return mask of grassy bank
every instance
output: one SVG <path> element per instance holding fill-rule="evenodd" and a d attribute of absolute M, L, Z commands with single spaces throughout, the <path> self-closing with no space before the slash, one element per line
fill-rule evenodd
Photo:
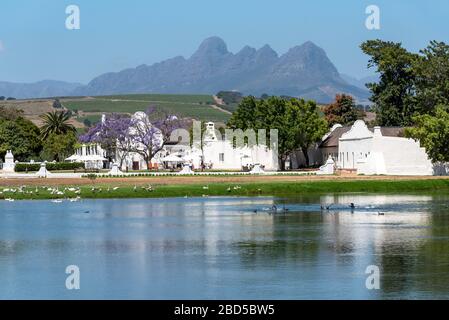
<path fill-rule="evenodd" d="M 160 185 L 129 185 L 125 184 L 115 185 L 113 181 L 107 184 L 102 183 L 78 186 L 63 186 L 53 187 L 49 186 L 17 187 L 8 188 L 4 187 L 0 188 L 0 199 L 13 199 L 17 200 L 28 199 L 66 199 L 79 197 L 84 198 L 154 198 L 177 197 L 228 196 L 269 196 L 290 197 L 307 193 L 351 193 L 355 192 L 378 193 L 449 193 L 449 179 L 437 179 L 433 180 L 379 180 L 333 181 L 306 181 L 290 182 L 230 183 L 194 184 Z"/>

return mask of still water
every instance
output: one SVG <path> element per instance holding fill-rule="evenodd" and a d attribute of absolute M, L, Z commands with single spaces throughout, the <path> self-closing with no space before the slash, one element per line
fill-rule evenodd
<path fill-rule="evenodd" d="M 49 201 L 0 202 L 0 299 L 7 299 L 249 299 L 358 299 L 449 298 L 449 196 L 423 195 L 348 195 L 313 195 L 294 199 L 262 198 L 206 198 L 172 199 L 86 200 L 78 202 L 53 203 Z M 70 264 L 80 268 L 80 290 L 66 290 L 66 270 Z M 368 290 L 365 283 L 367 278 L 366 269 L 370 264 L 380 268 L 380 290 Z M 270 210 L 274 203 L 278 208 L 278 213 L 273 215 Z M 333 203 L 328 212 L 319 208 Z M 349 207 L 351 201 L 357 206 L 353 211 Z"/>

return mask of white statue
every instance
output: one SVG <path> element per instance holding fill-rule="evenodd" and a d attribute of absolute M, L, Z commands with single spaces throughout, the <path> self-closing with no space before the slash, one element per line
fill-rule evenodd
<path fill-rule="evenodd" d="M 323 166 L 322 165 L 317 173 L 319 175 L 333 175 L 335 172 L 335 162 L 331 156 L 330 155 L 328 159 L 326 162 Z"/>
<path fill-rule="evenodd" d="M 42 163 L 41 163 L 39 171 L 35 174 L 40 178 L 46 178 L 50 176 L 51 174 L 46 168 L 46 163 L 44 162 Z"/>
<path fill-rule="evenodd" d="M 5 156 L 5 161 L 3 167 L 3 171 L 6 172 L 14 172 L 15 170 L 15 166 L 14 157 L 11 150 L 8 150 Z"/>
<path fill-rule="evenodd" d="M 177 174 L 184 175 L 189 175 L 194 174 L 194 172 L 191 168 L 191 165 L 186 163 L 185 165 L 184 163 L 183 169 Z"/>
<path fill-rule="evenodd" d="M 255 164 L 251 171 L 249 172 L 252 174 L 261 174 L 265 173 L 265 172 L 261 166 L 260 164 Z"/>
<path fill-rule="evenodd" d="M 118 163 L 113 163 L 112 168 L 108 173 L 108 175 L 120 175 L 124 173 L 119 169 L 119 167 Z"/>

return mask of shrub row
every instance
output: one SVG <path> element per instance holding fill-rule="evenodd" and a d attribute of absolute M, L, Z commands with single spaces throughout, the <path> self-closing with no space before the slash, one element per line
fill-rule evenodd
<path fill-rule="evenodd" d="M 70 170 L 80 169 L 84 169 L 85 167 L 84 163 L 80 163 L 74 162 L 75 163 L 65 162 L 58 162 L 56 163 L 50 162 L 46 164 L 47 171 L 51 171 Z M 24 172 L 39 171 L 40 167 L 40 163 L 18 163 L 15 167 L 15 171 L 18 172 Z"/>

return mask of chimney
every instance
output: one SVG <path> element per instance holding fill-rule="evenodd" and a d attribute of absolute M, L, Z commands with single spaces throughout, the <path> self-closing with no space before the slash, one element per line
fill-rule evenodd
<path fill-rule="evenodd" d="M 215 125 L 213 122 L 210 122 L 206 123 L 206 129 L 205 136 L 204 140 L 208 142 L 215 141 L 217 141 L 217 137 L 215 131 Z"/>
<path fill-rule="evenodd" d="M 374 126 L 374 136 L 382 136 L 381 129 L 381 127 L 380 126 L 376 126 L 375 128 Z"/>

